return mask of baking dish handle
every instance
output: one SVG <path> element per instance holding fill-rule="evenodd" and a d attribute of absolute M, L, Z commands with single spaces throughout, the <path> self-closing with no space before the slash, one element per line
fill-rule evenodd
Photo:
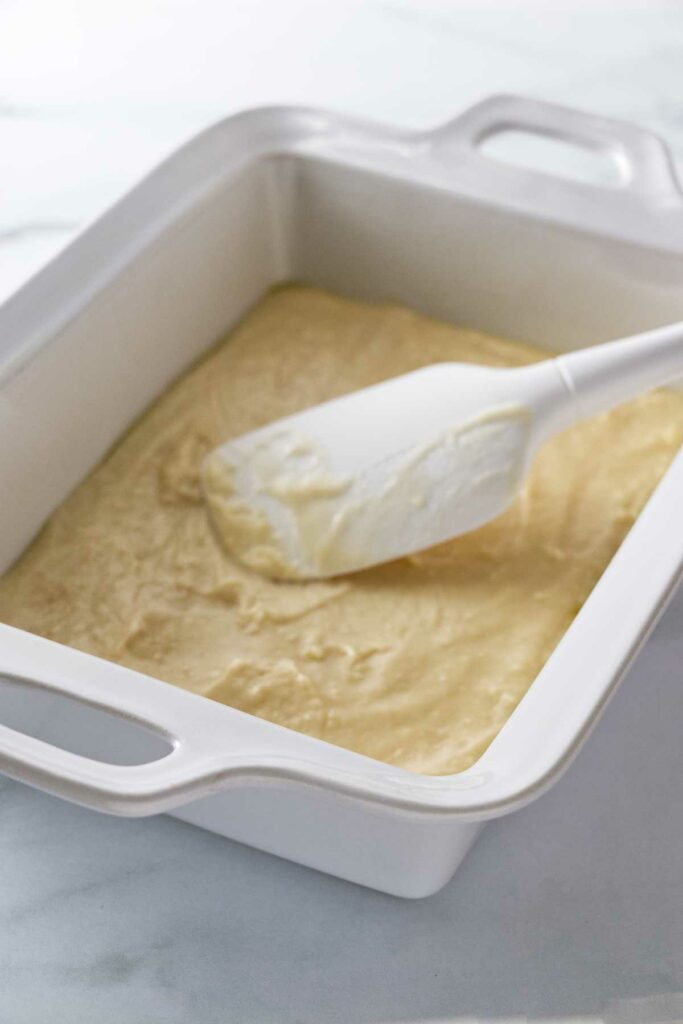
<path fill-rule="evenodd" d="M 256 755 L 262 759 L 268 752 L 263 745 L 262 723 L 230 708 L 221 707 L 222 715 L 202 697 L 99 659 L 93 676 L 93 657 L 8 626 L 0 625 L 0 678 L 75 700 L 79 703 L 131 722 L 166 740 L 170 753 L 143 764 L 113 764 L 80 755 L 0 723 L 0 773 L 71 801 L 101 811 L 126 816 L 144 816 L 163 812 L 212 792 L 228 774 L 254 765 Z"/>
<path fill-rule="evenodd" d="M 432 133 L 431 137 L 434 147 L 446 142 L 449 150 L 461 148 L 471 153 L 492 136 L 505 131 L 519 131 L 553 138 L 612 156 L 626 172 L 622 188 L 650 203 L 674 200 L 680 205 L 681 192 L 668 148 L 656 135 L 628 123 L 595 115 L 541 100 L 509 95 L 495 95 L 473 106 L 460 116 Z M 528 176 L 536 173 L 514 168 L 519 173 Z"/>

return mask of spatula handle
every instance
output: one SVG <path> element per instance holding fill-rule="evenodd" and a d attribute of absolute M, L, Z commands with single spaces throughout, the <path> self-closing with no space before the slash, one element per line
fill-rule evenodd
<path fill-rule="evenodd" d="M 555 360 L 569 390 L 575 395 L 578 419 L 583 419 L 610 409 L 654 388 L 666 385 L 683 378 L 683 323 L 677 323 L 627 338 L 560 356 Z"/>

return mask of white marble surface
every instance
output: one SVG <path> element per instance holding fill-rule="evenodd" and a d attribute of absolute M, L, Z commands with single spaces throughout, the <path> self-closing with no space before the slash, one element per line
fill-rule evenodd
<path fill-rule="evenodd" d="M 352 887 L 167 819 L 124 821 L 97 816 L 11 783 L 0 782 L 0 1024 L 267 1024 L 335 1024 L 437 1021 L 683 1021 L 683 747 L 680 741 L 683 712 L 683 597 L 677 598 L 578 762 L 552 791 L 529 809 L 489 826 L 454 882 L 426 902 L 406 903 Z M 149 167 L 194 131 L 229 112 L 262 103 L 314 103 L 408 126 L 431 126 L 492 91 L 519 91 L 638 121 L 662 133 L 683 159 L 683 7 L 678 3 L 463 3 L 410 0 L 320 3 L 226 0 L 0 0 L 0 296 L 8 295 Z"/>

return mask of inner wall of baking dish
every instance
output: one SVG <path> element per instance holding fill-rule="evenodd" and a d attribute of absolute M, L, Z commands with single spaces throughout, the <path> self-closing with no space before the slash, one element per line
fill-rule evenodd
<path fill-rule="evenodd" d="M 683 318 L 683 255 L 664 253 L 504 210 L 507 169 L 501 167 L 501 205 L 494 207 L 457 196 L 457 179 L 452 193 L 436 187 L 426 187 L 330 163 L 289 159 L 281 169 L 281 187 L 293 226 L 291 260 L 295 277 L 367 301 L 398 301 L 442 320 L 560 351 L 591 345 Z"/>
<path fill-rule="evenodd" d="M 401 302 L 441 319 L 562 351 L 683 318 L 683 259 L 516 214 L 458 196 L 456 180 L 452 190 L 426 186 L 325 159 L 288 155 L 262 158 L 191 203 L 179 196 L 176 214 L 155 232 L 145 225 L 147 242 L 59 332 L 49 337 L 50 309 L 45 311 L 47 339 L 38 352 L 0 386 L 0 433 L 11 441 L 1 447 L 0 572 L 15 560 L 51 512 L 153 399 L 241 317 L 272 284 L 289 280 L 311 283 L 361 300 Z M 108 216 L 126 218 L 126 200 Z M 103 258 L 114 266 L 121 254 L 110 253 Z M 73 301 L 78 299 L 79 279 L 73 279 Z M 154 176 L 142 188 L 154 189 Z"/>

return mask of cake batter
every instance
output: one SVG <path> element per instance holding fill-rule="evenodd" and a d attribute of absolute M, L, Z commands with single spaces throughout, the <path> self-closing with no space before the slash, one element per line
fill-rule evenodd
<path fill-rule="evenodd" d="M 397 306 L 370 306 L 302 286 L 273 290 L 228 338 L 164 394 L 51 517 L 33 544 L 0 581 L 0 620 L 197 692 L 272 721 L 419 773 L 446 774 L 466 769 L 482 754 L 520 700 L 585 600 L 683 441 L 683 395 L 661 390 L 574 428 L 544 446 L 519 500 L 503 517 L 479 530 L 415 556 L 349 577 L 318 583 L 275 583 L 231 561 L 214 535 L 200 489 L 199 467 L 205 454 L 224 441 L 309 406 L 436 361 L 461 361 L 513 367 L 545 357 L 534 347 L 443 324 Z"/>

